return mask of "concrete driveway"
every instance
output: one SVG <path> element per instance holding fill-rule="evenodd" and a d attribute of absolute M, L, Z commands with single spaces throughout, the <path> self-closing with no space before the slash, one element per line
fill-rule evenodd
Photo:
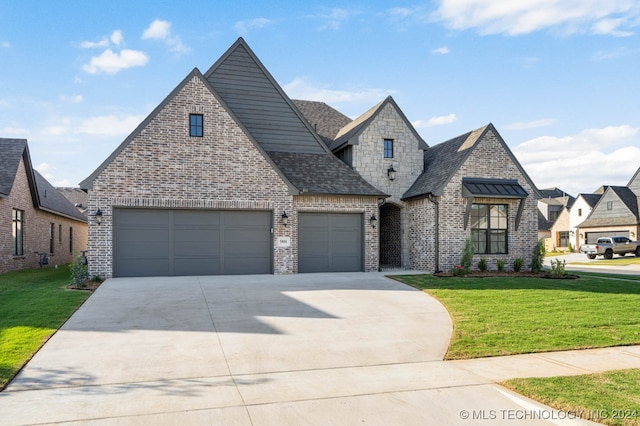
<path fill-rule="evenodd" d="M 231 425 L 366 424 L 382 425 L 469 424 L 494 416 L 490 423 L 513 425 L 518 413 L 545 409 L 502 389 L 487 378 L 449 362 L 442 362 L 453 328 L 447 311 L 430 296 L 375 273 L 277 275 L 271 276 L 147 278 L 107 280 L 35 356 L 0 396 L 0 417 L 4 425 L 74 422 L 97 424 L 219 424 Z M 550 410 L 544 420 L 524 418 L 525 424 L 554 424 Z"/>

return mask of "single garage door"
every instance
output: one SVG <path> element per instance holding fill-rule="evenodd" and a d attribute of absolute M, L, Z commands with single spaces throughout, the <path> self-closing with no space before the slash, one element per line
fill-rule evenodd
<path fill-rule="evenodd" d="M 272 274 L 272 253 L 271 212 L 260 211 L 165 210 L 161 209 L 114 209 L 114 276 L 121 277 L 148 276 L 220 275 L 227 274 Z"/>
<path fill-rule="evenodd" d="M 363 229 L 362 214 L 299 213 L 298 260 L 298 271 L 302 273 L 311 272 L 347 272 L 363 270 Z"/>
<path fill-rule="evenodd" d="M 629 238 L 629 231 L 608 231 L 606 232 L 587 232 L 586 235 L 587 244 L 595 244 L 599 238 L 605 237 L 618 236 L 623 236 Z"/>

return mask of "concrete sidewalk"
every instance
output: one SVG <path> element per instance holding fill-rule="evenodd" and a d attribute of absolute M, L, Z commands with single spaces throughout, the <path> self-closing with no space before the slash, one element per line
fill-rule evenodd
<path fill-rule="evenodd" d="M 453 329 L 447 310 L 426 294 L 384 277 L 380 272 L 347 274 L 310 274 L 290 276 L 196 277 L 137 279 L 108 279 L 34 357 L 4 392 L 0 393 L 0 417 L 2 425 L 49 424 L 53 423 L 114 425 L 127 424 L 324 425 L 328 424 L 419 425 L 428 424 L 469 425 L 490 417 L 492 424 L 591 424 L 509 392 L 495 383 L 511 377 L 576 374 L 620 368 L 640 367 L 640 348 L 634 347 L 457 361 L 442 361 Z"/>

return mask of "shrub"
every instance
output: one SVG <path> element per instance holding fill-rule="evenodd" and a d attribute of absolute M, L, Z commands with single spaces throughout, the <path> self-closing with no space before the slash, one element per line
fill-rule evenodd
<path fill-rule="evenodd" d="M 573 243 L 569 243 L 568 250 L 569 252 L 573 253 L 574 251 L 572 244 Z"/>
<path fill-rule="evenodd" d="M 456 265 L 451 271 L 451 275 L 454 276 L 463 276 L 467 275 L 469 271 L 464 269 L 461 265 Z"/>
<path fill-rule="evenodd" d="M 561 261 L 556 258 L 555 260 L 551 260 L 551 268 L 549 274 L 554 277 L 564 277 L 566 274 L 565 268 L 566 266 L 566 261 L 564 260 Z"/>
<path fill-rule="evenodd" d="M 530 268 L 533 273 L 539 273 L 542 269 L 545 252 L 545 247 L 542 239 L 538 241 L 538 242 L 534 248 Z"/>
<path fill-rule="evenodd" d="M 523 264 L 523 259 L 521 258 L 516 258 L 514 261 L 513 265 L 513 269 L 516 273 L 517 272 L 521 271 Z"/>
<path fill-rule="evenodd" d="M 486 258 L 481 258 L 478 262 L 478 269 L 483 272 L 487 270 L 488 266 Z"/>
<path fill-rule="evenodd" d="M 88 265 L 84 262 L 84 258 L 81 256 L 76 256 L 74 262 L 70 266 L 71 282 L 71 286 L 78 288 L 82 288 L 85 287 L 85 283 L 89 276 L 88 269 Z"/>
<path fill-rule="evenodd" d="M 496 261 L 497 265 L 497 269 L 499 272 L 503 272 L 504 271 L 505 261 L 503 259 L 499 259 Z"/>
<path fill-rule="evenodd" d="M 463 254 L 460 265 L 465 269 L 467 273 L 471 268 L 474 253 L 473 251 L 473 247 L 472 243 L 470 239 L 465 240 L 465 245 Z"/>

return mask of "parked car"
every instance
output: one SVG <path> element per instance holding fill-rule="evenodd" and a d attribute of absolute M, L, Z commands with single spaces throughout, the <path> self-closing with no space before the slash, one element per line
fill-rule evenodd
<path fill-rule="evenodd" d="M 589 259 L 594 259 L 598 256 L 604 256 L 605 259 L 611 259 L 615 253 L 620 256 L 624 256 L 628 253 L 634 253 L 636 257 L 640 257 L 640 241 L 633 241 L 626 237 L 622 236 L 615 236 L 611 237 L 602 237 L 597 240 L 596 244 L 583 244 L 579 252 L 587 254 Z"/>

